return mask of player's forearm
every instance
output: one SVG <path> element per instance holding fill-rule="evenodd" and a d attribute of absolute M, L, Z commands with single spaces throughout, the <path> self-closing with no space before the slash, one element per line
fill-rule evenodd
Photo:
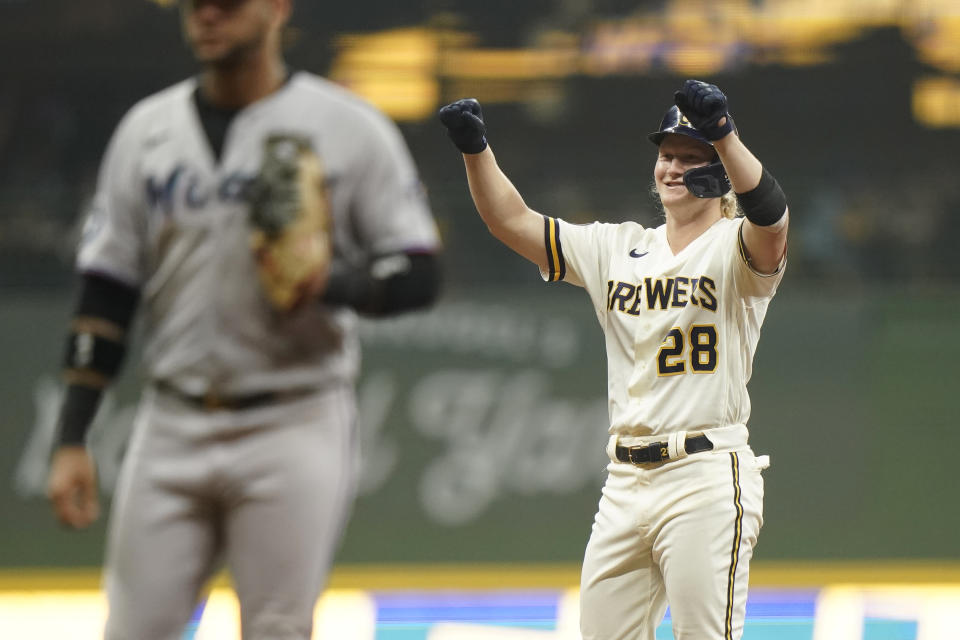
<path fill-rule="evenodd" d="M 742 142 L 736 134 L 731 134 L 714 143 L 740 204 L 748 220 L 764 232 L 773 233 L 785 232 L 785 217 L 786 205 L 785 198 L 779 186 L 762 164 Z M 782 224 L 770 224 L 782 218 Z"/>
<path fill-rule="evenodd" d="M 528 207 L 519 192 L 499 167 L 492 151 L 489 147 L 480 154 L 463 154 L 470 192 L 478 212 L 492 234 L 511 249 L 537 264 L 544 259 L 542 232 L 543 227 L 542 216 Z"/>
<path fill-rule="evenodd" d="M 736 134 L 731 134 L 714 143 L 746 218 L 742 228 L 744 247 L 750 259 L 751 266 L 760 273 L 774 273 L 781 264 L 786 250 L 788 219 L 786 202 L 780 187 L 759 161 L 742 142 Z"/>
<path fill-rule="evenodd" d="M 58 420 L 58 445 L 80 445 L 84 443 L 86 434 L 99 406 L 103 391 L 120 369 L 126 352 L 127 334 L 140 296 L 136 290 L 113 280 L 95 275 L 84 275 L 76 310 L 71 324 L 64 361 L 64 377 L 67 389 Z"/>
<path fill-rule="evenodd" d="M 527 207 L 521 195 L 499 167 L 492 151 L 489 147 L 479 154 L 463 154 L 470 192 L 478 212 L 495 236 L 500 231 L 510 228 L 512 222 L 527 212 Z"/>
<path fill-rule="evenodd" d="M 743 143 L 737 134 L 732 133 L 714 143 L 714 147 L 718 153 L 729 178 L 734 192 L 739 193 L 745 193 L 757 187 L 760 181 L 763 167 L 761 163 Z"/>
<path fill-rule="evenodd" d="M 479 103 L 474 99 L 463 99 L 442 107 L 439 116 L 455 146 L 462 152 L 468 179 L 470 192 L 478 212 L 492 234 L 512 250 L 542 268 L 547 268 L 544 235 L 544 218 L 526 205 L 521 195 L 499 167 L 486 137 L 486 128 Z"/>

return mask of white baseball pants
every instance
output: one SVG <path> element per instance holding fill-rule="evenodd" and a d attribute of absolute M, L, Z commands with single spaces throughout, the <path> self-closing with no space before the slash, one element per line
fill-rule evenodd
<path fill-rule="evenodd" d="M 612 460 L 585 554 L 581 578 L 581 629 L 584 640 L 654 640 L 656 629 L 670 604 L 674 637 L 678 640 L 737 640 L 742 636 L 750 561 L 762 522 L 763 480 L 760 472 L 770 463 L 766 456 L 756 457 L 746 444 L 726 446 L 722 443 L 713 450 L 658 464 L 636 465 Z"/>

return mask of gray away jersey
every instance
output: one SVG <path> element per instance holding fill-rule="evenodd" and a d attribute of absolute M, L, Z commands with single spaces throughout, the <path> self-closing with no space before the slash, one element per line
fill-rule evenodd
<path fill-rule="evenodd" d="M 637 223 L 573 225 L 559 219 L 545 218 L 549 270 L 542 275 L 549 281 L 561 280 L 583 287 L 590 296 L 606 340 L 610 433 L 625 435 L 658 435 L 733 425 L 746 425 L 751 410 L 746 386 L 752 372 L 752 362 L 765 312 L 783 274 L 783 264 L 773 276 L 755 273 L 745 259 L 740 242 L 741 219 L 720 219 L 675 256 L 667 243 L 665 227 L 645 228 Z"/>
<path fill-rule="evenodd" d="M 337 85 L 311 74 L 299 71 L 280 90 L 240 111 L 230 125 L 219 163 L 215 160 L 192 99 L 197 81 L 189 79 L 141 101 L 128 112 L 115 131 L 101 166 L 97 190 L 86 223 L 77 261 L 80 272 L 104 274 L 140 290 L 145 333 L 144 359 L 148 378 L 169 380 L 188 393 L 201 393 L 210 388 L 230 394 L 322 384 L 331 381 L 352 381 L 358 372 L 359 354 L 355 313 L 345 308 L 329 309 L 317 304 L 287 317 L 274 312 L 261 290 L 250 246 L 245 188 L 260 166 L 264 141 L 273 133 L 307 137 L 324 167 L 331 210 L 335 259 L 360 264 L 366 255 L 404 250 L 434 250 L 440 241 L 412 159 L 397 127 L 378 111 Z"/>

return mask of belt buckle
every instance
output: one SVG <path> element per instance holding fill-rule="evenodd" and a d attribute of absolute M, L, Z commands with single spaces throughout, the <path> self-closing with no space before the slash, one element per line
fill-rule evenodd
<path fill-rule="evenodd" d="M 666 443 L 658 442 L 654 442 L 646 445 L 634 446 L 626 447 L 628 461 L 634 465 L 643 464 L 658 463 L 669 459 L 668 446 Z M 642 452 L 647 452 L 647 459 L 640 459 L 634 455 Z"/>

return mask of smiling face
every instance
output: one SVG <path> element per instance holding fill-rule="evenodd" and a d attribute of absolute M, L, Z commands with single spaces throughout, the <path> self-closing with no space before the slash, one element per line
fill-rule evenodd
<path fill-rule="evenodd" d="M 670 210 L 697 204 L 704 204 L 703 200 L 697 198 L 688 191 L 683 181 L 683 174 L 688 170 L 708 164 L 715 159 L 715 151 L 711 146 L 683 134 L 667 134 L 659 146 L 659 152 L 654 170 L 655 186 L 664 208 Z"/>

